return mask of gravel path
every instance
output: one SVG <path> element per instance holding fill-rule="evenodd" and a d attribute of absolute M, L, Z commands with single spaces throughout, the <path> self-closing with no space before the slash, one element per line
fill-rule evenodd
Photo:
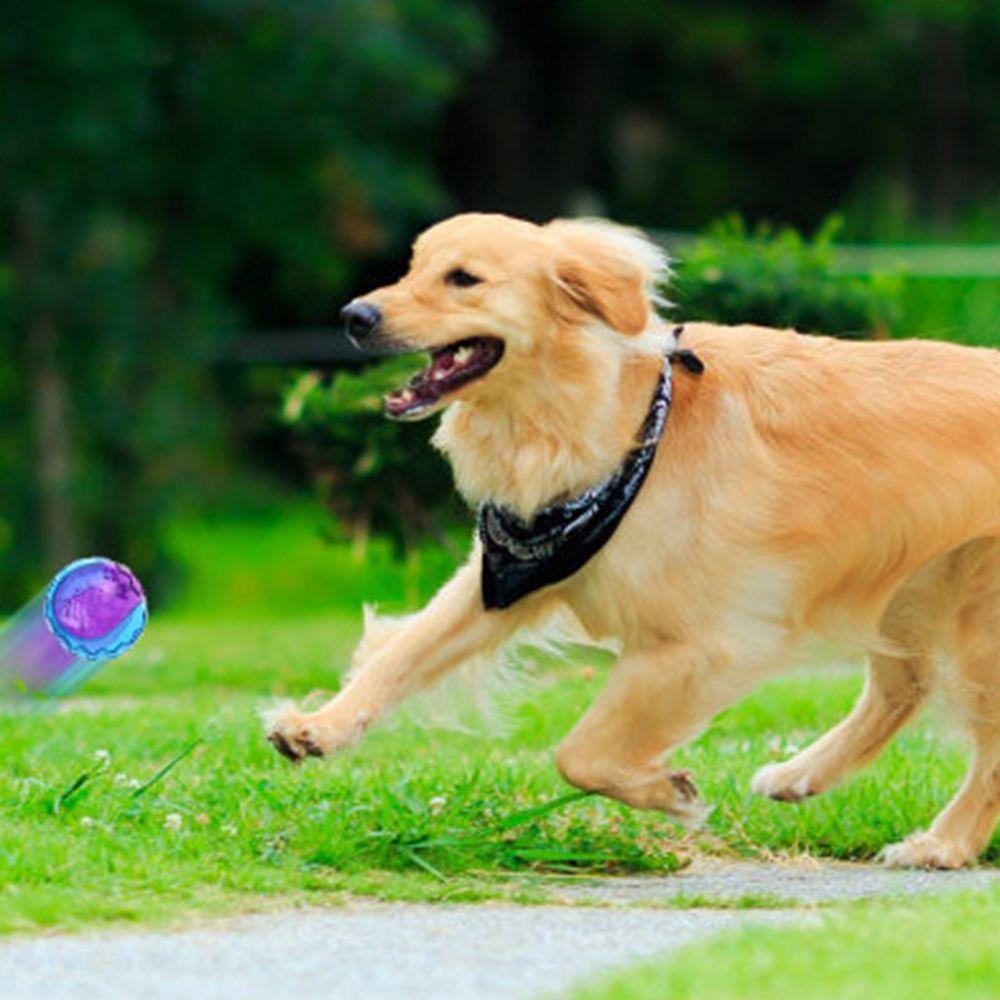
<path fill-rule="evenodd" d="M 1000 872 L 987 870 L 952 873 L 891 872 L 869 866 L 825 864 L 765 864 L 702 861 L 678 875 L 665 878 L 589 880 L 558 885 L 556 895 L 568 902 L 602 902 L 605 906 L 420 905 L 355 902 L 338 909 L 304 910 L 278 915 L 240 917 L 179 931 L 86 934 L 14 939 L 0 946 L 0 994 L 6 1000 L 169 1000 L 179 997 L 208 1000 L 298 1000 L 302 997 L 428 1000 L 518 1000 L 561 991 L 594 975 L 749 921 L 767 923 L 811 918 L 792 909 L 757 910 L 659 909 L 654 904 L 684 897 L 738 898 L 755 895 L 801 903 L 996 885 Z"/>
<path fill-rule="evenodd" d="M 745 922 L 745 915 L 714 911 L 622 910 L 553 907 L 399 905 L 362 903 L 335 910 L 302 911 L 284 915 L 238 918 L 210 928 L 176 933 L 138 933 L 33 939 L 0 948 L 0 992 L 6 1000 L 175 1000 L 288 1000 L 312 997 L 328 1000 L 503 1000 L 532 997 L 583 981 L 592 975 Z M 767 910 L 750 918 L 772 922 L 781 915 Z"/>
<path fill-rule="evenodd" d="M 564 883 L 551 892 L 559 901 L 645 905 L 695 898 L 733 901 L 754 897 L 785 901 L 790 905 L 833 902 L 840 900 L 981 888 L 1000 883 L 1000 869 L 949 871 L 895 870 L 879 866 L 829 862 L 792 862 L 782 863 L 738 862 L 704 859 L 668 878 L 644 877 L 582 880 Z"/>

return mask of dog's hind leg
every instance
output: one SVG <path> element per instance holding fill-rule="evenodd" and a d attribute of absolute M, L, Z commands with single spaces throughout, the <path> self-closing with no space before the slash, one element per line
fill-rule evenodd
<path fill-rule="evenodd" d="M 883 637 L 903 651 L 896 655 L 876 652 L 870 655 L 868 678 L 862 694 L 848 716 L 809 747 L 786 762 L 767 765 L 758 771 L 751 782 L 752 791 L 780 801 L 795 801 L 824 792 L 877 757 L 893 736 L 922 707 L 937 678 L 933 652 L 940 643 L 941 624 L 954 612 L 950 590 L 959 556 L 956 552 L 925 565 L 905 582 L 888 605 L 880 624 Z"/>
<path fill-rule="evenodd" d="M 751 783 L 751 791 L 782 801 L 794 801 L 823 792 L 874 759 L 903 724 L 910 719 L 925 699 L 932 686 L 933 664 L 929 657 L 921 656 L 902 658 L 873 654 L 870 659 L 868 679 L 861 696 L 848 716 L 818 740 L 787 762 L 767 765 L 757 772 Z"/>
<path fill-rule="evenodd" d="M 752 670 L 735 671 L 729 657 L 686 644 L 669 644 L 642 653 L 623 655 L 597 700 L 556 749 L 556 764 L 565 780 L 581 789 L 601 793 L 638 808 L 661 810 L 686 825 L 697 826 L 709 812 L 688 772 L 670 770 L 663 761 L 667 751 L 695 737 L 718 711 L 747 692 L 759 679 Z"/>
<path fill-rule="evenodd" d="M 990 539 L 975 543 L 968 551 L 962 573 L 962 590 L 955 621 L 957 674 L 947 690 L 953 703 L 963 715 L 972 741 L 973 753 L 971 765 L 962 787 L 926 832 L 920 832 L 884 851 L 884 860 L 890 865 L 953 868 L 972 863 L 988 844 L 1000 815 L 1000 540 Z"/>

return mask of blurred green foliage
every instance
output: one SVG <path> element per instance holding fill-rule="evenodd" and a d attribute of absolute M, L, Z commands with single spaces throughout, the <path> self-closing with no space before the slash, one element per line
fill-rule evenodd
<path fill-rule="evenodd" d="M 958 278 L 922 278 L 908 277 L 903 282 L 899 303 L 903 315 L 898 331 L 902 335 L 949 340 L 981 347 L 1000 348 L 1000 277 Z"/>
<path fill-rule="evenodd" d="M 445 202 L 432 166 L 433 123 L 462 69 L 482 50 L 486 37 L 481 17 L 460 0 L 395 0 L 391 3 L 236 0 L 43 0 L 4 5 L 0 20 L 0 419 L 0 605 L 20 601 L 59 563 L 94 550 L 125 559 L 153 586 L 162 564 L 161 516 L 225 475 L 225 432 L 207 386 L 206 366 L 221 350 L 222 333 L 248 313 L 305 322 L 327 311 L 329 297 L 346 287 L 361 256 L 382 250 Z"/>
<path fill-rule="evenodd" d="M 312 372 L 302 376 L 286 395 L 283 411 L 284 420 L 293 428 L 326 506 L 362 550 L 371 533 L 391 539 L 397 553 L 412 552 L 418 539 L 429 536 L 451 546 L 443 527 L 461 512 L 447 463 L 428 443 L 428 423 L 392 422 L 385 417 L 383 395 L 403 385 L 420 364 L 413 358 L 393 358 L 360 371 L 340 370 L 329 383 Z"/>
<path fill-rule="evenodd" d="M 433 540 L 414 547 L 402 560 L 388 537 L 373 536 L 361 549 L 353 539 L 337 538 L 337 524 L 312 502 L 287 497 L 267 510 L 220 511 L 216 514 L 178 518 L 168 527 L 167 544 L 171 556 L 187 567 L 184 587 L 170 603 L 170 613 L 206 621 L 223 617 L 229 621 L 258 622 L 275 617 L 323 619 L 331 613 L 343 613 L 360 623 L 362 604 L 375 602 L 380 610 L 391 613 L 410 611 L 426 602 L 454 570 L 467 547 L 468 531 L 464 526 L 452 531 L 454 553 Z"/>
<path fill-rule="evenodd" d="M 836 274 L 832 243 L 840 222 L 831 218 L 811 240 L 788 228 L 776 231 L 764 224 L 750 231 L 739 217 L 731 217 L 717 223 L 681 257 L 672 293 L 681 318 L 730 324 L 749 323 L 850 338 L 863 338 L 886 333 L 898 316 L 899 280 L 888 276 L 856 277 Z"/>

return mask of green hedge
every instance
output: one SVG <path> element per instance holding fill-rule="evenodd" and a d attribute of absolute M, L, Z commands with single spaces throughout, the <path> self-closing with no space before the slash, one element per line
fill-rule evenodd
<path fill-rule="evenodd" d="M 450 467 L 427 442 L 432 423 L 397 423 L 384 418 L 383 395 L 402 384 L 422 363 L 413 357 L 391 359 L 360 371 L 341 370 L 329 381 L 312 372 L 300 376 L 289 389 L 284 401 L 283 420 L 294 428 L 297 441 L 323 501 L 337 521 L 362 549 L 370 533 L 390 538 L 399 553 L 412 548 L 422 537 L 434 537 L 449 546 L 445 526 L 459 519 L 463 510 L 453 487 Z"/>
<path fill-rule="evenodd" d="M 750 232 L 739 217 L 730 217 L 715 224 L 680 259 L 669 295 L 681 318 L 730 324 L 749 323 L 859 339 L 886 334 L 898 317 L 899 280 L 888 276 L 861 277 L 838 275 L 835 270 L 833 238 L 841 223 L 832 217 L 811 240 L 791 229 L 773 230 L 764 224 Z"/>

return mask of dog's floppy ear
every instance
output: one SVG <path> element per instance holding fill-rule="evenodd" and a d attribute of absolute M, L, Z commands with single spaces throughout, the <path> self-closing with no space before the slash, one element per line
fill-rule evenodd
<path fill-rule="evenodd" d="M 649 322 L 653 305 L 659 302 L 657 287 L 668 275 L 668 263 L 664 252 L 638 231 L 599 220 L 555 220 L 544 227 L 553 242 L 555 252 L 553 281 L 560 313 L 586 311 L 621 333 L 638 334 L 645 330 Z"/>

